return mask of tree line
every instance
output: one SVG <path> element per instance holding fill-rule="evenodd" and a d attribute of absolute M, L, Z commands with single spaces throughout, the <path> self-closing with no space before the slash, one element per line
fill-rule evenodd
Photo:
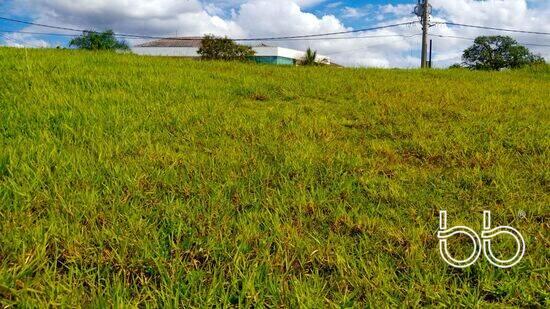
<path fill-rule="evenodd" d="M 520 44 L 510 36 L 480 36 L 475 39 L 473 45 L 464 50 L 461 63 L 454 64 L 450 68 L 466 68 L 474 70 L 491 70 L 514 69 L 532 65 L 546 63 L 544 58 L 531 52 L 528 48 Z M 205 35 L 202 40 L 202 45 L 198 52 L 202 59 L 207 60 L 246 61 L 255 55 L 255 51 L 249 46 L 238 44 L 234 41 L 226 37 L 216 37 L 212 35 Z M 116 50 L 127 51 L 131 48 L 125 40 L 118 40 L 112 30 L 102 32 L 86 31 L 80 36 L 73 39 L 69 42 L 69 47 L 88 50 Z M 318 65 L 322 63 L 317 58 L 317 52 L 309 48 L 299 64 L 304 65 Z"/>

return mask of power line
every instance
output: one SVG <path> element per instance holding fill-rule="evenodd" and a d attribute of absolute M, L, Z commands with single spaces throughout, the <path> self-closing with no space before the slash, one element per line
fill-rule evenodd
<path fill-rule="evenodd" d="M 11 41 L 11 42 L 19 45 L 23 47 L 25 46 L 29 46 L 33 48 L 40 48 L 40 46 L 39 46 L 25 42 L 23 42 L 14 38 L 10 38 L 10 37 L 3 33 L 0 33 L 0 36 L 4 38 L 7 41 Z"/>
<path fill-rule="evenodd" d="M 81 36 L 79 35 L 81 34 L 74 34 L 54 33 L 47 33 L 39 32 L 19 31 L 14 31 L 4 30 L 0 30 L 0 33 L 10 33 L 25 34 L 36 35 L 55 36 L 75 37 Z"/>
<path fill-rule="evenodd" d="M 235 41 L 253 41 L 282 40 L 291 39 L 312 38 L 323 37 L 328 36 L 346 34 L 365 32 L 390 28 L 408 25 L 416 24 L 416 21 L 409 21 L 411 22 L 406 22 L 374 27 L 361 29 L 345 31 L 328 33 L 318 34 L 303 35 L 287 36 L 279 37 L 263 38 L 241 39 L 235 39 Z"/>
<path fill-rule="evenodd" d="M 380 26 L 360 29 L 328 33 L 274 37 L 254 38 L 244 38 L 232 39 L 236 41 L 305 41 L 328 40 L 338 40 L 361 39 L 378 38 L 401 37 L 409 37 L 406 35 L 401 35 L 397 34 L 393 35 L 354 36 L 352 37 L 333 37 L 336 35 L 340 35 L 357 33 L 384 29 L 408 25 L 412 25 L 417 23 L 417 21 L 411 21 L 400 23 Z M 509 29 L 485 26 L 481 26 L 448 22 L 436 22 L 433 24 L 441 24 L 490 30 L 541 35 L 550 35 L 550 33 L 544 32 L 520 30 L 516 29 Z M 1 20 L 47 28 L 68 31 L 78 32 L 80 33 L 85 32 L 100 33 L 95 31 L 43 24 L 10 18 L 0 16 Z M 193 38 L 175 38 L 156 36 L 118 33 L 114 33 L 115 36 L 130 39 L 159 39 L 179 41 L 192 40 L 196 40 Z M 0 32 L 7 33 L 16 33 L 38 35 L 56 36 L 75 37 L 80 34 L 54 33 L 37 32 L 23 31 L 5 31 Z M 522 43 L 522 45 L 526 45 L 543 47 L 547 47 L 550 45 L 530 43 Z M 453 37 L 459 39 L 475 40 L 473 38 Z M 445 36 L 438 35 L 440 38 Z"/>
<path fill-rule="evenodd" d="M 371 47 L 375 47 L 385 45 L 389 43 L 401 41 L 401 40 L 397 39 L 399 40 L 393 40 L 382 43 L 375 44 L 373 45 L 368 45 L 363 47 L 359 49 L 347 50 L 339 52 L 329 53 L 324 53 L 325 55 L 330 56 L 340 54 L 348 53 L 352 52 L 363 51 L 367 48 Z M 415 37 L 422 35 L 422 33 L 418 33 L 416 34 L 409 35 L 405 36 L 402 37 L 406 38 L 410 38 Z"/>
<path fill-rule="evenodd" d="M 59 33 L 47 32 L 49 33 L 44 32 L 40 32 L 22 31 L 4 30 L 0 30 L 0 33 L 12 33 L 23 34 L 38 35 L 51 36 L 66 37 L 73 38 L 81 36 L 81 34 L 73 34 Z M 127 40 L 136 40 L 141 38 L 139 38 L 123 37 Z M 117 35 L 116 35 L 114 36 L 121 37 Z"/>
<path fill-rule="evenodd" d="M 397 34 L 392 35 L 375 35 L 365 36 L 343 37 L 312 38 L 308 39 L 286 39 L 286 41 L 304 41 L 333 40 L 369 39 L 382 38 L 387 38 L 398 37 L 407 38 L 420 35 L 418 34 L 411 35 Z M 79 34 L 51 33 L 20 31 L 0 30 L 0 33 L 9 33 L 26 34 L 35 35 L 56 36 L 73 37 L 77 37 L 81 35 Z M 468 40 L 472 41 L 476 38 L 469 37 L 433 34 L 433 36 L 444 38 L 450 38 Z M 545 44 L 531 43 L 523 43 L 521 42 L 518 44 L 530 46 L 546 47 L 550 47 L 550 45 Z"/>
<path fill-rule="evenodd" d="M 275 37 L 253 38 L 242 38 L 232 39 L 235 41 L 264 41 L 285 40 L 309 38 L 317 38 L 337 35 L 357 33 L 378 30 L 414 24 L 418 22 L 415 21 L 386 25 L 367 28 L 352 30 L 336 32 L 316 34 L 298 35 Z M 53 29 L 77 32 L 86 32 L 99 33 L 96 31 L 88 30 L 42 24 L 10 18 L 0 16 L 0 20 L 3 20 L 18 23 Z M 159 39 L 182 40 L 195 40 L 191 38 L 174 38 L 155 36 L 142 35 L 118 33 L 113 34 L 120 37 L 123 37 L 149 39 Z"/>
<path fill-rule="evenodd" d="M 59 26 L 50 25 L 38 23 L 26 21 L 10 18 L 0 16 L 0 20 L 4 20 L 6 21 L 29 25 L 46 28 L 53 29 L 69 31 L 82 33 L 85 32 L 95 33 L 99 33 L 98 31 L 81 29 L 72 28 Z M 138 35 L 130 34 L 118 33 L 114 33 L 115 36 L 122 37 L 147 38 L 157 38 L 155 37 Z M 48 35 L 54 35 L 73 36 L 69 34 L 55 34 L 45 34 Z M 191 40 L 190 38 L 185 39 L 184 37 L 180 39 Z"/>
<path fill-rule="evenodd" d="M 0 20 L 3 20 L 17 23 L 31 25 L 48 28 L 53 29 L 63 30 L 70 31 L 83 32 L 81 31 L 83 30 L 64 27 L 48 25 L 37 23 L 31 22 L 15 19 L 5 17 L 1 17 L 0 15 Z"/>
<path fill-rule="evenodd" d="M 466 40 L 471 41 L 475 41 L 476 38 L 467 37 L 457 36 L 446 35 L 436 34 L 432 34 L 433 36 L 443 38 L 449 38 Z M 550 45 L 534 43 L 526 43 L 518 42 L 518 44 L 527 46 L 544 47 L 550 47 Z"/>
<path fill-rule="evenodd" d="M 274 41 L 315 41 L 336 40 L 345 40 L 366 39 L 382 38 L 403 37 L 410 37 L 407 35 L 397 34 L 394 34 L 390 35 L 381 35 L 363 36 L 341 37 L 328 37 L 316 38 L 318 37 L 310 38 L 303 38 L 287 39 L 283 39 L 271 40 Z"/>
<path fill-rule="evenodd" d="M 398 34 L 393 34 L 389 35 L 377 35 L 363 36 L 341 37 L 335 37 L 313 38 L 289 39 L 279 39 L 286 41 L 309 41 L 330 40 L 347 40 L 364 39 L 387 38 L 398 37 L 402 37 L 406 38 L 411 36 L 410 35 Z M 23 34 L 38 35 L 53 36 L 76 37 L 80 36 L 80 34 L 53 33 L 51 32 L 48 33 L 44 32 L 17 31 L 4 30 L 0 30 L 0 33 L 14 33 Z M 178 38 L 169 38 L 165 40 L 178 40 Z M 133 39 L 139 39 L 138 37 Z"/>
<path fill-rule="evenodd" d="M 356 39 L 361 39 L 380 38 L 400 37 L 406 38 L 417 35 L 417 34 L 412 35 L 396 34 L 394 35 L 380 35 L 364 36 L 346 37 L 342 37 L 336 38 L 334 37 L 324 38 L 320 40 L 327 40 L 325 39 L 332 40 L 337 40 Z M 319 40 L 317 39 L 312 39 L 315 40 Z"/>
<path fill-rule="evenodd" d="M 546 35 L 550 35 L 550 33 L 546 32 L 531 31 L 514 29 L 498 28 L 496 27 L 484 26 L 465 24 L 449 22 L 437 22 L 434 24 L 442 24 L 452 26 L 457 26 L 464 27 L 481 29 L 492 30 L 507 32 L 521 33 L 528 34 Z"/>

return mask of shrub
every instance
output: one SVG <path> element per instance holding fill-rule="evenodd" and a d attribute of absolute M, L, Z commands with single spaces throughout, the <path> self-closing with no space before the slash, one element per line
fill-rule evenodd
<path fill-rule="evenodd" d="M 456 63 L 452 65 L 448 68 L 451 69 L 462 69 L 465 67 L 461 65 L 462 64 Z"/>
<path fill-rule="evenodd" d="M 226 37 L 222 38 L 216 37 L 212 35 L 206 35 L 202 40 L 202 45 L 198 52 L 201 56 L 202 59 L 209 60 L 238 60 L 242 61 L 246 60 L 250 57 L 254 56 L 255 52 L 251 47 L 237 44 L 236 42 Z"/>
<path fill-rule="evenodd" d="M 113 31 L 112 30 L 108 30 L 103 32 L 89 31 L 84 31 L 82 35 L 71 40 L 69 44 L 70 47 L 75 47 L 79 49 L 92 50 L 129 50 L 129 46 L 125 41 L 121 40 L 117 40 Z"/>

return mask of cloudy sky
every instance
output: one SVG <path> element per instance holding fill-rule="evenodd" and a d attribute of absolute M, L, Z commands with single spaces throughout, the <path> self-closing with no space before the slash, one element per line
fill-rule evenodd
<path fill-rule="evenodd" d="M 325 33 L 343 31 L 417 20 L 412 13 L 416 0 L 201 0 L 0 0 L 0 16 L 71 28 L 102 30 L 111 28 L 114 32 L 161 36 L 194 36 L 206 34 L 226 35 L 233 38 L 242 38 Z M 415 67 L 419 65 L 420 29 L 419 24 L 350 35 L 356 39 L 265 42 L 269 44 L 301 49 L 311 47 L 341 64 L 350 66 Z M 431 0 L 433 7 L 432 21 L 441 21 L 545 32 L 550 32 L 550 0 Z M 66 45 L 68 39 L 64 37 L 17 33 L 11 31 L 60 33 L 61 31 L 14 23 L 0 20 L 0 45 L 39 47 Z M 467 40 L 433 36 L 434 44 L 434 62 L 436 66 L 443 67 L 460 61 L 461 51 L 473 42 Z M 498 32 L 438 25 L 430 28 L 433 35 L 472 37 L 483 34 L 497 34 Z M 550 36 L 537 35 L 509 34 L 522 43 L 550 45 Z M 528 46 L 536 53 L 550 60 L 550 47 Z"/>

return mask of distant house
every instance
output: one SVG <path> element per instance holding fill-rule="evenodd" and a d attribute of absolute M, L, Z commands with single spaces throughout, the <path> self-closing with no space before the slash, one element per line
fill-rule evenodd
<path fill-rule="evenodd" d="M 202 37 L 182 37 L 180 38 L 170 38 L 162 39 L 145 43 L 132 47 L 132 51 L 136 54 L 140 55 L 159 56 L 178 57 L 197 58 L 201 56 L 197 53 L 201 45 Z M 259 63 L 264 63 L 282 65 L 294 65 L 305 57 L 305 52 L 292 49 L 265 45 L 265 43 L 252 47 L 256 53 L 253 60 Z M 318 55 L 318 62 L 330 64 L 330 58 L 324 56 Z"/>

